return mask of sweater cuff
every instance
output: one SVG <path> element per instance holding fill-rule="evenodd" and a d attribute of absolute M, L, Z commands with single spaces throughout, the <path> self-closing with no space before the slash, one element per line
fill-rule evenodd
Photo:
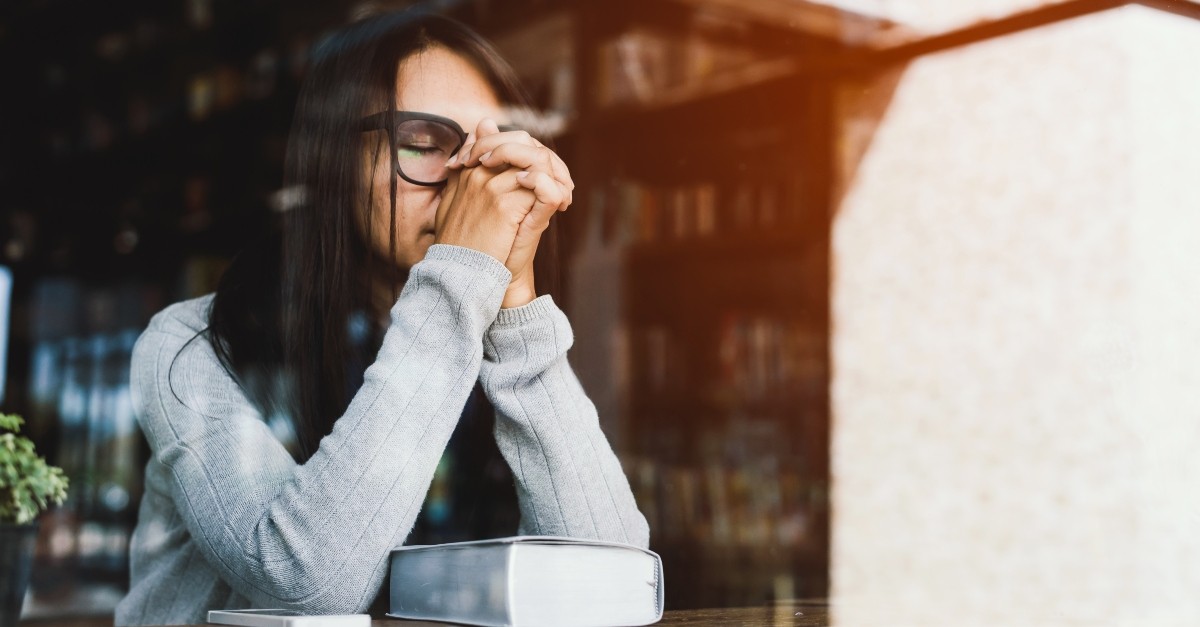
<path fill-rule="evenodd" d="M 500 309 L 493 324 L 493 328 L 518 326 L 524 323 L 536 320 L 545 316 L 557 308 L 550 294 L 544 294 L 524 305 L 517 307 Z"/>
<path fill-rule="evenodd" d="M 512 274 L 502 262 L 488 254 L 468 247 L 446 244 L 432 244 L 424 257 L 428 260 L 446 260 L 459 263 L 483 272 L 494 280 L 500 287 L 507 287 L 511 280 Z"/>

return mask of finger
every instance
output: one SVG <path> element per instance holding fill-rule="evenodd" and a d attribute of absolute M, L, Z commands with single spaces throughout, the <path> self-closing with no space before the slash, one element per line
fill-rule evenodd
<path fill-rule="evenodd" d="M 498 146 L 493 150 L 481 156 L 479 163 L 487 167 L 499 167 L 505 165 L 531 171 L 540 171 L 549 174 L 555 178 L 564 189 L 567 195 L 567 204 L 573 201 L 573 192 L 574 184 L 566 167 L 553 152 L 546 148 L 541 148 L 515 143 L 506 143 Z"/>
<path fill-rule="evenodd" d="M 568 206 L 573 200 L 573 191 L 575 188 L 575 184 L 565 163 L 554 151 L 547 149 L 550 154 L 552 168 L 555 179 L 565 186 L 568 192 Z"/>
<path fill-rule="evenodd" d="M 491 117 L 484 117 L 477 123 L 476 132 L 476 137 L 481 138 L 499 133 L 499 128 L 497 123 Z"/>
<path fill-rule="evenodd" d="M 546 147 L 537 139 L 527 135 L 518 139 L 523 139 L 527 138 L 535 151 L 544 151 L 540 153 L 523 152 L 525 158 L 516 158 L 511 161 L 504 159 L 506 148 L 497 153 L 496 150 L 507 144 L 501 143 L 496 148 L 485 152 L 479 152 L 498 140 L 507 133 L 501 133 L 486 141 L 480 141 L 472 152 L 480 153 L 479 162 L 485 165 L 494 166 L 500 161 L 519 168 L 528 169 L 538 167 L 533 165 L 539 159 L 545 160 L 542 168 L 555 177 L 571 194 L 572 199 L 575 186 L 568 167 L 554 151 Z M 516 144 L 521 145 L 520 141 Z"/>
<path fill-rule="evenodd" d="M 473 131 L 469 133 L 462 146 L 457 152 L 447 163 L 447 167 L 466 167 L 476 165 L 474 157 L 482 153 L 475 149 L 480 139 L 500 133 L 499 128 L 496 122 L 490 118 L 485 117 L 481 119 Z"/>
<path fill-rule="evenodd" d="M 524 221 L 536 203 L 536 191 L 526 188 L 520 180 L 521 170 L 507 169 L 489 178 L 485 185 L 495 196 L 498 201 L 495 206 L 501 210 L 508 220 L 512 220 L 511 224 L 518 225 Z M 476 168 L 472 170 L 478 170 L 484 168 Z"/>
<path fill-rule="evenodd" d="M 475 136 L 475 140 L 469 144 L 465 144 L 460 151 L 459 164 L 468 167 L 476 165 L 478 155 L 482 154 L 479 149 L 480 143 L 486 141 L 486 138 L 493 136 L 499 133 L 499 129 L 495 121 L 485 117 L 479 121 L 474 132 Z"/>
<path fill-rule="evenodd" d="M 531 136 L 530 140 L 535 146 L 549 150 L 553 156 L 556 162 L 556 178 L 565 183 L 570 177 L 569 170 L 566 165 L 561 159 L 559 155 L 545 145 L 535 137 Z M 573 181 L 568 187 L 574 188 Z M 561 165 L 561 171 L 559 168 Z"/>
<path fill-rule="evenodd" d="M 554 153 L 547 149 L 512 143 L 507 143 L 499 146 L 494 150 L 481 158 L 480 165 L 491 168 L 506 166 L 519 168 L 531 172 L 540 172 L 551 176 L 559 186 L 564 199 L 559 210 L 565 210 L 573 201 L 573 183 L 569 178 L 564 182 L 554 175 Z"/>
<path fill-rule="evenodd" d="M 552 175 L 553 171 L 549 150 L 522 143 L 509 142 L 499 144 L 493 149 L 480 155 L 478 164 L 488 167 L 495 167 L 506 166 L 524 170 L 535 169 Z"/>
<path fill-rule="evenodd" d="M 556 207 L 557 211 L 564 211 L 569 207 L 572 202 L 572 192 L 551 176 L 550 178 L 558 188 L 557 194 L 562 199 Z M 518 176 L 518 182 L 523 186 L 531 190 L 535 189 L 538 179 L 527 176 Z M 543 172 L 535 172 L 539 174 L 546 174 Z M 528 174 L 533 174 L 533 171 Z"/>
<path fill-rule="evenodd" d="M 469 150 L 461 151 L 465 158 L 464 165 L 472 166 L 477 164 L 479 157 L 490 152 L 500 145 L 506 143 L 515 143 L 537 148 L 532 142 L 532 137 L 526 132 L 521 130 L 492 133 L 486 137 L 480 136 L 478 141 L 473 143 Z"/>
<path fill-rule="evenodd" d="M 446 161 L 445 168 L 455 169 L 462 166 L 462 158 L 475 142 L 475 131 L 471 131 L 467 135 L 459 149 Z"/>
<path fill-rule="evenodd" d="M 544 172 L 531 172 L 524 176 L 517 174 L 517 179 L 521 185 L 533 191 L 535 197 L 533 206 L 526 218 L 524 223 L 543 231 L 549 223 L 550 218 L 562 205 L 566 197 L 562 186 L 551 176 Z"/>
<path fill-rule="evenodd" d="M 564 212 L 573 201 L 573 192 L 575 186 L 568 167 L 558 154 L 544 145 L 536 138 L 531 138 L 532 142 L 540 148 L 547 150 L 550 156 L 553 176 L 567 189 L 568 198 L 564 206 L 559 209 Z"/>
<path fill-rule="evenodd" d="M 547 151 L 551 157 L 554 167 L 555 176 L 565 184 L 569 183 L 569 187 L 574 188 L 574 184 L 570 174 L 569 169 L 561 158 L 556 152 L 549 148 L 539 144 L 539 147 Z"/>
<path fill-rule="evenodd" d="M 554 176 L 570 190 L 573 191 L 575 186 L 568 167 L 557 153 L 543 144 L 535 138 L 532 138 L 533 143 L 540 148 L 545 148 L 551 155 Z"/>

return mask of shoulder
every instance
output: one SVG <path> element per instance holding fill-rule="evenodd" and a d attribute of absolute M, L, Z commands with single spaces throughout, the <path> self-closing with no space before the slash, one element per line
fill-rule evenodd
<path fill-rule="evenodd" d="M 151 404 L 161 408 L 161 418 L 172 422 L 175 431 L 180 431 L 185 418 L 196 415 L 218 417 L 252 410 L 238 385 L 216 355 L 208 336 L 209 316 L 213 294 L 174 303 L 154 315 L 135 345 L 131 366 L 131 381 L 139 404 Z M 147 411 L 141 418 L 143 422 L 155 420 L 156 413 Z"/>
<path fill-rule="evenodd" d="M 220 377 L 223 373 L 206 333 L 213 294 L 174 303 L 155 314 L 136 342 L 132 355 L 131 374 L 135 381 L 159 383 L 178 388 L 180 373 L 190 379 L 201 373 L 206 373 L 205 379 Z"/>
<path fill-rule="evenodd" d="M 175 303 L 163 309 L 152 317 L 145 333 L 163 333 L 184 338 L 190 338 L 203 331 L 208 327 L 210 312 L 214 294 L 210 293 L 205 295 Z"/>

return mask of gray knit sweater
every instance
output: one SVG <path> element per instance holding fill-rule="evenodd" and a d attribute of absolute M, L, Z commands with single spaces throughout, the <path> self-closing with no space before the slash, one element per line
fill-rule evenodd
<path fill-rule="evenodd" d="M 364 382 L 315 454 L 299 466 L 220 364 L 204 335 L 211 295 L 175 304 L 155 316 L 134 349 L 131 379 L 138 421 L 153 450 L 131 549 L 131 590 L 117 608 L 115 625 L 203 623 L 210 608 L 294 608 L 310 613 L 364 613 L 378 592 L 387 571 L 389 550 L 403 543 L 415 521 L 440 458 L 477 379 L 497 410 L 494 436 L 515 477 L 521 517 L 519 532 L 621 541 L 647 547 L 648 530 L 617 459 L 600 428 L 597 413 L 565 358 L 574 338 L 567 318 L 547 294 L 520 308 L 499 309 L 511 275 L 504 265 L 489 255 L 464 247 L 435 244 L 413 269 L 390 315 L 390 324 L 374 363 L 366 370 Z"/>

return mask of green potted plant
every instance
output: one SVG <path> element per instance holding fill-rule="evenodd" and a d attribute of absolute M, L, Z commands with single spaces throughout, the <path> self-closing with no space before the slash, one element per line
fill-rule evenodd
<path fill-rule="evenodd" d="M 18 620 L 29 579 L 37 530 L 36 517 L 52 504 L 60 504 L 65 500 L 68 481 L 61 469 L 50 465 L 35 453 L 33 443 L 27 438 L 17 435 L 24 420 L 16 414 L 0 414 L 0 627 L 15 626 Z"/>

